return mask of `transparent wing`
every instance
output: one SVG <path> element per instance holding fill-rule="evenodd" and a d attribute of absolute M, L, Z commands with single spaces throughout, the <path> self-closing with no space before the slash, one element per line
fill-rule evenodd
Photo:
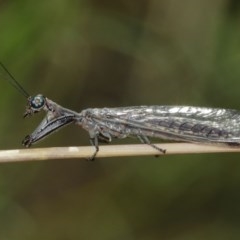
<path fill-rule="evenodd" d="M 109 129 L 114 135 L 114 131 L 124 133 L 127 135 L 139 135 L 141 134 L 150 137 L 154 137 L 166 139 L 195 142 L 222 143 L 237 145 L 240 143 L 240 111 L 228 109 L 208 108 L 181 106 L 142 106 L 140 107 L 112 108 L 96 109 L 94 111 L 93 118 L 95 122 L 105 128 Z"/>

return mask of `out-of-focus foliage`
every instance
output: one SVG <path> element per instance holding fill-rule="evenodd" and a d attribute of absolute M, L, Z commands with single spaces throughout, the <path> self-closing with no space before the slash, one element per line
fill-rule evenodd
<path fill-rule="evenodd" d="M 204 0 L 145 0 L 131 1 L 127 0 L 111 1 L 84 0 L 76 1 L 72 0 L 10 1 L 0 1 L 0 59 L 30 94 L 42 93 L 62 105 L 75 110 L 79 110 L 90 107 L 175 104 L 196 105 L 214 107 L 239 108 L 240 70 L 240 3 L 235 0 L 208 1 Z M 79 160 L 1 164 L 0 169 L 0 239 L 22 240 L 31 239 L 105 239 L 144 240 L 167 239 L 175 240 L 210 239 L 239 239 L 240 199 L 240 158 L 238 154 L 210 154 L 201 155 L 106 159 L 97 160 L 93 163 Z M 26 101 L 6 80 L 0 78 L 0 106 L 1 110 L 0 127 L 1 134 L 0 143 L 1 149 L 20 148 L 23 137 L 34 129 L 43 117 L 42 113 L 30 119 L 22 119 Z M 40 143 L 39 147 L 55 146 L 88 145 L 88 134 L 75 126 L 69 126 Z"/>

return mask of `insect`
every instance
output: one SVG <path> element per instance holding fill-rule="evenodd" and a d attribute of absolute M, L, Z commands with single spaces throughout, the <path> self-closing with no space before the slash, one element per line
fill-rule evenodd
<path fill-rule="evenodd" d="M 231 146 L 240 146 L 240 111 L 236 110 L 215 108 L 210 108 L 187 106 L 143 106 L 110 108 L 91 108 L 83 110 L 79 113 L 63 107 L 42 95 L 30 96 L 10 73 L 2 63 L 0 63 L 0 75 L 6 79 L 27 98 L 27 106 L 23 117 L 31 116 L 43 110 L 46 112 L 46 116 L 35 130 L 31 134 L 26 136 L 22 142 L 25 147 L 29 147 L 40 140 L 66 125 L 73 123 L 83 128 L 88 131 L 90 138 L 90 142 L 95 148 L 90 160 L 95 158 L 99 149 L 99 142 L 111 142 L 112 138 L 137 137 L 141 142 L 149 145 L 164 154 L 166 150 L 162 149 L 151 143 L 150 138 L 158 138 L 176 141 L 181 141 L 198 143 L 221 144 Z"/>

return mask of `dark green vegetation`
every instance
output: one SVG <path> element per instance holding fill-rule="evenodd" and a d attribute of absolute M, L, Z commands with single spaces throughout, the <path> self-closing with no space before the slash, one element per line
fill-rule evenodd
<path fill-rule="evenodd" d="M 64 0 L 60 1 L 47 0 L 37 1 L 24 0 L 20 1 L 6 1 L 0 1 L 0 59 L 31 95 L 41 93 L 64 106 L 77 111 L 89 107 L 114 107 L 132 105 L 150 105 L 177 104 L 232 108 L 239 109 L 240 83 L 240 8 L 238 2 L 233 0 L 213 1 L 160 1 L 139 0 L 99 1 L 95 0 L 83 1 Z M 78 160 L 1 164 L 0 169 L 0 239 L 23 240 L 100 239 L 149 240 L 166 239 L 175 240 L 210 239 L 239 239 L 240 235 L 239 223 L 240 219 L 240 154 L 210 154 L 201 155 L 107 159 L 96 160 L 94 163 Z M 21 119 L 25 109 L 26 100 L 7 82 L 0 78 L 0 131 L 1 135 L 0 142 L 1 149 L 21 148 L 21 140 L 39 124 L 43 116 L 40 114 L 31 119 Z M 74 126 L 69 126 L 40 143 L 37 147 L 81 145 L 89 144 L 86 132 Z"/>

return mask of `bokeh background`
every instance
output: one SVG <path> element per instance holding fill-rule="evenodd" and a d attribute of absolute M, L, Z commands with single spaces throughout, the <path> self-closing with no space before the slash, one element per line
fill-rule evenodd
<path fill-rule="evenodd" d="M 41 93 L 62 105 L 77 111 L 90 107 L 112 107 L 134 105 L 160 105 L 169 104 L 232 108 L 239 108 L 240 68 L 240 2 L 236 0 L 182 0 L 121 0 L 117 1 L 105 0 L 65 0 L 17 1 L 1 0 L 0 5 L 0 59 L 30 94 Z M 206 154 L 198 155 L 166 156 L 161 158 L 141 157 L 100 159 L 92 163 L 82 160 L 59 160 L 44 162 L 10 163 L 0 164 L 0 240 L 50 239 L 63 240 L 73 239 L 144 240 L 168 239 L 173 240 L 208 239 L 240 239 L 240 154 Z M 26 103 L 26 99 L 4 79 L 0 79 L 0 149 L 22 148 L 21 140 L 38 125 L 45 114 L 39 114 L 29 119 L 22 118 Z M 89 145 L 88 134 L 76 126 L 68 126 L 35 146 L 37 147 Z M 133 140 L 123 140 L 119 143 L 137 143 Z"/>

